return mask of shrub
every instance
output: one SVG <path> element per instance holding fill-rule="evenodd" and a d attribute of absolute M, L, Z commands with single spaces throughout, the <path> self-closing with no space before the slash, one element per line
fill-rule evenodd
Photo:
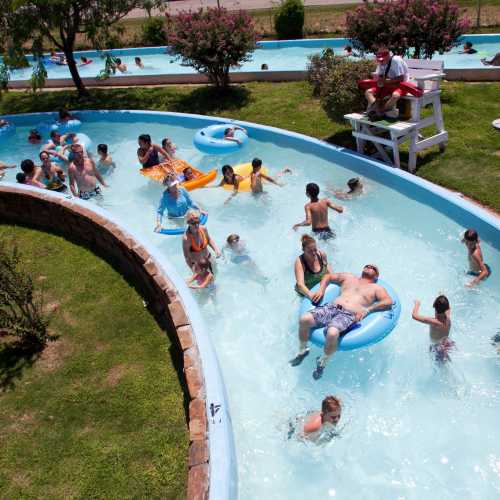
<path fill-rule="evenodd" d="M 302 0 L 283 0 L 278 8 L 274 18 L 275 31 L 279 39 L 295 39 L 303 37 L 304 19 L 305 15 L 304 10 L 304 5 Z"/>
<path fill-rule="evenodd" d="M 162 18 L 148 17 L 142 25 L 142 29 L 141 38 L 142 42 L 146 45 L 159 46 L 166 44 L 166 35 L 164 29 L 164 21 Z"/>
<path fill-rule="evenodd" d="M 333 49 L 328 48 L 323 50 L 321 54 L 315 54 L 309 57 L 309 62 L 307 67 L 308 73 L 308 81 L 313 87 L 313 95 L 317 97 L 321 96 L 323 83 L 324 83 L 330 70 L 337 64 L 341 62 L 344 58 L 335 56 Z"/>
<path fill-rule="evenodd" d="M 36 298 L 32 279 L 30 275 L 19 270 L 20 259 L 17 249 L 7 250 L 4 244 L 0 241 L 0 331 L 8 335 L 18 337 L 21 342 L 37 346 L 44 346 L 49 336 L 47 330 L 48 320 L 42 312 L 43 300 L 41 294 L 38 299 Z"/>
<path fill-rule="evenodd" d="M 362 52 L 373 52 L 381 45 L 391 48 L 394 53 L 407 56 L 430 58 L 434 52 L 443 53 L 458 44 L 458 40 L 469 24 L 468 20 L 460 19 L 459 10 L 456 4 L 449 0 L 392 0 L 387 2 L 365 3 L 353 12 L 347 14 L 346 21 L 346 36 L 351 39 L 354 47 Z"/>
<path fill-rule="evenodd" d="M 255 47 L 256 36 L 252 19 L 245 11 L 230 12 L 223 8 L 208 8 L 194 12 L 180 12 L 175 16 L 167 15 L 167 41 L 171 55 L 179 57 L 184 65 L 191 66 L 201 73 L 206 74 L 212 83 L 218 88 L 226 88 L 229 84 L 229 69 L 235 67 L 239 67 L 242 63 L 251 60 L 251 52 Z"/>
<path fill-rule="evenodd" d="M 328 72 L 324 81 L 321 86 L 321 105 L 331 120 L 342 122 L 344 114 L 358 110 L 363 109 L 365 104 L 364 92 L 358 88 L 357 81 L 370 78 L 376 66 L 373 61 L 365 60 L 350 60 L 344 59 L 332 66 Z"/>

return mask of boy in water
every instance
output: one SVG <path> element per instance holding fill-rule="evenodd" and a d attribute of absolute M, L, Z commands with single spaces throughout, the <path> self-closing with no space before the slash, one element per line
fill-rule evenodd
<path fill-rule="evenodd" d="M 262 179 L 263 179 L 276 185 L 281 186 L 276 180 L 269 176 L 268 176 L 261 172 L 262 160 L 258 158 L 254 158 L 252 161 L 252 171 L 250 175 L 250 180 L 252 193 L 257 194 L 263 193 Z"/>
<path fill-rule="evenodd" d="M 477 231 L 473 229 L 468 229 L 464 234 L 462 242 L 466 245 L 468 252 L 468 257 L 470 269 L 467 274 L 475 277 L 465 286 L 472 287 L 476 285 L 481 281 L 489 277 L 491 270 L 488 264 L 484 263 L 483 257 L 480 245 L 479 237 Z"/>
<path fill-rule="evenodd" d="M 244 265 L 247 270 L 250 271 L 250 277 L 262 285 L 268 284 L 269 280 L 261 271 L 248 253 L 245 243 L 240 238 L 239 234 L 230 234 L 226 239 L 227 244 L 223 249 L 224 257 L 228 256 L 231 263 L 238 265 Z"/>
<path fill-rule="evenodd" d="M 115 169 L 116 165 L 112 158 L 108 153 L 108 144 L 99 144 L 97 147 L 97 153 L 99 157 L 97 164 L 97 168 L 102 175 L 111 173 Z"/>
<path fill-rule="evenodd" d="M 307 416 L 303 424 L 298 429 L 291 421 L 289 427 L 288 438 L 290 439 L 294 433 L 298 430 L 298 437 L 319 443 L 328 441 L 337 434 L 336 427 L 341 418 L 342 408 L 342 404 L 340 398 L 330 395 L 324 398 L 321 405 L 321 411 L 312 413 Z"/>
<path fill-rule="evenodd" d="M 451 326 L 451 312 L 449 302 L 446 296 L 440 295 L 434 301 L 433 306 L 435 313 L 434 317 L 427 317 L 419 314 L 419 310 L 421 302 L 416 299 L 412 314 L 413 319 L 422 323 L 429 325 L 429 331 L 431 344 L 429 348 L 429 352 L 434 355 L 436 362 L 443 363 L 451 361 L 449 353 L 455 346 L 455 342 L 449 339 L 449 334 Z"/>
<path fill-rule="evenodd" d="M 356 178 L 352 178 L 348 180 L 347 185 L 349 189 L 347 192 L 339 191 L 334 191 L 334 196 L 339 199 L 351 199 L 362 194 L 363 192 L 363 186 L 359 178 L 357 176 Z"/>
<path fill-rule="evenodd" d="M 144 69 L 144 65 L 140 57 L 135 57 L 134 62 L 135 60 L 135 65 L 141 69 Z"/>
<path fill-rule="evenodd" d="M 327 240 L 336 236 L 329 226 L 328 219 L 328 207 L 340 213 L 344 211 L 343 207 L 335 204 L 327 198 L 319 199 L 319 194 L 320 190 L 318 185 L 314 183 L 309 183 L 306 187 L 306 194 L 311 201 L 304 206 L 306 217 L 306 219 L 300 223 L 295 224 L 293 227 L 294 230 L 301 226 L 307 226 L 312 225 L 312 229 L 313 233 L 317 234 L 318 238 L 322 240 Z"/>

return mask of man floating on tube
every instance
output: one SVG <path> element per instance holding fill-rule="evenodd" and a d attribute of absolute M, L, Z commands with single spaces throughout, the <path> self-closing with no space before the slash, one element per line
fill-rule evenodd
<path fill-rule="evenodd" d="M 423 92 L 413 84 L 408 82 L 409 78 L 408 73 L 408 67 L 406 63 L 400 56 L 394 55 L 385 47 L 380 47 L 376 53 L 376 57 L 378 64 L 374 79 L 368 80 L 363 80 L 358 82 L 358 86 L 365 91 L 365 95 L 368 102 L 367 114 L 369 119 L 373 121 L 381 119 L 385 116 L 392 118 L 398 118 L 398 112 L 396 105 L 400 97 L 409 93 L 417 97 L 421 96 Z"/>

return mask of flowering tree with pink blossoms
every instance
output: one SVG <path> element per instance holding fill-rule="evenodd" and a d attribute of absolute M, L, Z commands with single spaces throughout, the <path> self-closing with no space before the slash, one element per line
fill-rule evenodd
<path fill-rule="evenodd" d="M 442 53 L 451 49 L 459 43 L 459 38 L 465 31 L 470 24 L 468 19 L 461 18 L 457 4 L 449 0 L 391 0 L 380 2 L 376 0 L 372 3 L 366 3 L 347 15 L 346 22 L 346 36 L 351 39 L 354 47 L 362 52 L 372 52 L 382 45 L 389 47 L 396 54 L 418 58 L 431 58 L 434 53 Z"/>
<path fill-rule="evenodd" d="M 166 28 L 169 53 L 179 57 L 184 65 L 191 66 L 201 73 L 206 74 L 212 83 L 219 89 L 226 88 L 229 84 L 229 69 L 237 67 L 251 59 L 251 53 L 256 47 L 256 36 L 252 19 L 246 11 L 230 12 L 223 8 L 208 8 L 194 12 L 181 12 L 174 16 L 168 15 Z"/>

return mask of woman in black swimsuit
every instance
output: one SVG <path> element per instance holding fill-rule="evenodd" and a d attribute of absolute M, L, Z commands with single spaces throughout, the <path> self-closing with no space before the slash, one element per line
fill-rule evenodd
<path fill-rule="evenodd" d="M 331 267 L 328 263 L 326 253 L 318 249 L 316 243 L 315 239 L 306 234 L 301 237 L 303 254 L 298 257 L 295 262 L 295 273 L 296 281 L 295 290 L 299 295 L 308 297 L 315 303 L 317 298 L 311 289 L 320 282 L 324 275 L 328 273 L 332 273 Z"/>
<path fill-rule="evenodd" d="M 152 143 L 150 134 L 143 134 L 138 137 L 138 141 L 139 147 L 137 151 L 138 158 L 143 168 L 150 168 L 158 165 L 161 163 L 160 159 L 159 154 L 163 155 L 163 157 L 169 158 L 170 156 L 160 145 Z"/>

